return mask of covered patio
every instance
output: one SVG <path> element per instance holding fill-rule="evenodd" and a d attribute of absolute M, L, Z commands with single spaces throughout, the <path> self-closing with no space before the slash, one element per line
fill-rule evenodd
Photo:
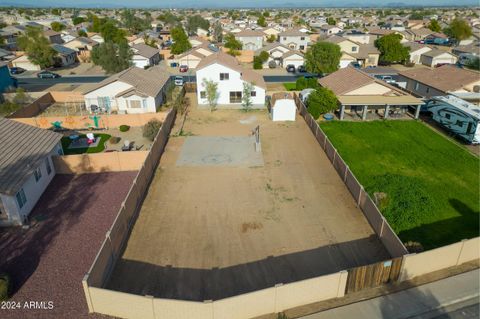
<path fill-rule="evenodd" d="M 339 95 L 338 100 L 340 105 L 339 110 L 339 119 L 342 120 L 349 119 L 354 120 L 359 119 L 363 120 L 382 119 L 403 119 L 411 117 L 415 119 L 419 119 L 420 110 L 421 106 L 424 102 L 420 99 L 410 95 L 392 96 L 370 95 Z M 409 110 L 413 110 L 413 112 L 409 112 Z"/>

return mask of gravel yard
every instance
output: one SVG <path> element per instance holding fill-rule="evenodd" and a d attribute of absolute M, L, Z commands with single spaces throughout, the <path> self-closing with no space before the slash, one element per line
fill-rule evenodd
<path fill-rule="evenodd" d="M 113 222 L 114 218 L 137 172 L 123 172 L 76 175 L 56 175 L 30 215 L 31 229 L 12 228 L 0 230 L 0 272 L 6 272 L 11 275 L 14 285 L 14 294 L 9 301 L 19 302 L 22 309 L 8 310 L 0 309 L 0 318 L 99 318 L 104 316 L 96 315 L 89 315 L 81 282 L 84 275 L 88 270 L 99 249 L 106 232 Z M 24 308 L 24 303 L 29 301 L 45 302 L 47 306 L 50 300 L 53 304 L 53 309 L 33 310 Z"/>

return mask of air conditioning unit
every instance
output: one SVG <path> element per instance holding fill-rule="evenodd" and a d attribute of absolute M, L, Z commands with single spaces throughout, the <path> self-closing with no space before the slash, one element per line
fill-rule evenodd
<path fill-rule="evenodd" d="M 478 93 L 480 93 L 480 85 L 474 85 L 473 88 L 473 92 Z"/>

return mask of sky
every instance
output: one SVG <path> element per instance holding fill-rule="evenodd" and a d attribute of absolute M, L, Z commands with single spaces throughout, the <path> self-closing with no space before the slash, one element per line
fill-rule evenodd
<path fill-rule="evenodd" d="M 381 1 L 377 0 L 239 0 L 235 1 L 217 0 L 138 0 L 134 1 L 128 0 L 78 0 L 74 1 L 70 0 L 0 0 L 0 6 L 24 6 L 47 7 L 117 7 L 172 8 L 203 8 L 244 7 L 253 8 L 276 7 L 339 7 L 343 6 L 354 7 L 364 6 L 368 7 L 401 6 L 479 6 L 478 0 L 425 0 L 421 1 L 415 0 L 385 0 Z"/>

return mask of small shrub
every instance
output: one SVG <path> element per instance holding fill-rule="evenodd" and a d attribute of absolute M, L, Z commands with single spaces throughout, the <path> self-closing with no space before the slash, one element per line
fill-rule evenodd
<path fill-rule="evenodd" d="M 156 119 L 152 119 L 143 126 L 143 137 L 147 138 L 152 141 L 154 140 L 156 136 L 162 125 L 162 122 Z"/>
<path fill-rule="evenodd" d="M 3 301 L 8 299 L 10 291 L 11 285 L 11 281 L 9 275 L 5 274 L 0 274 L 0 301 Z"/>
<path fill-rule="evenodd" d="M 120 132 L 127 132 L 130 128 L 130 126 L 126 125 L 121 125 L 119 128 Z"/>
<path fill-rule="evenodd" d="M 111 144 L 115 144 L 119 143 L 121 139 L 120 137 L 119 137 L 114 136 L 110 137 L 109 141 Z"/>
<path fill-rule="evenodd" d="M 338 105 L 338 101 L 334 93 L 330 90 L 326 88 L 321 87 L 309 94 L 307 101 L 308 111 L 316 121 L 319 118 L 321 114 L 325 114 L 333 111 L 337 109 Z"/>
<path fill-rule="evenodd" d="M 259 58 L 261 57 L 255 56 L 254 59 L 253 64 L 253 68 L 256 69 L 262 69 L 263 67 L 263 63 L 261 59 Z"/>
<path fill-rule="evenodd" d="M 296 89 L 300 91 L 307 88 L 318 88 L 319 86 L 317 79 L 313 78 L 309 78 L 301 77 L 297 79 L 296 84 Z"/>

